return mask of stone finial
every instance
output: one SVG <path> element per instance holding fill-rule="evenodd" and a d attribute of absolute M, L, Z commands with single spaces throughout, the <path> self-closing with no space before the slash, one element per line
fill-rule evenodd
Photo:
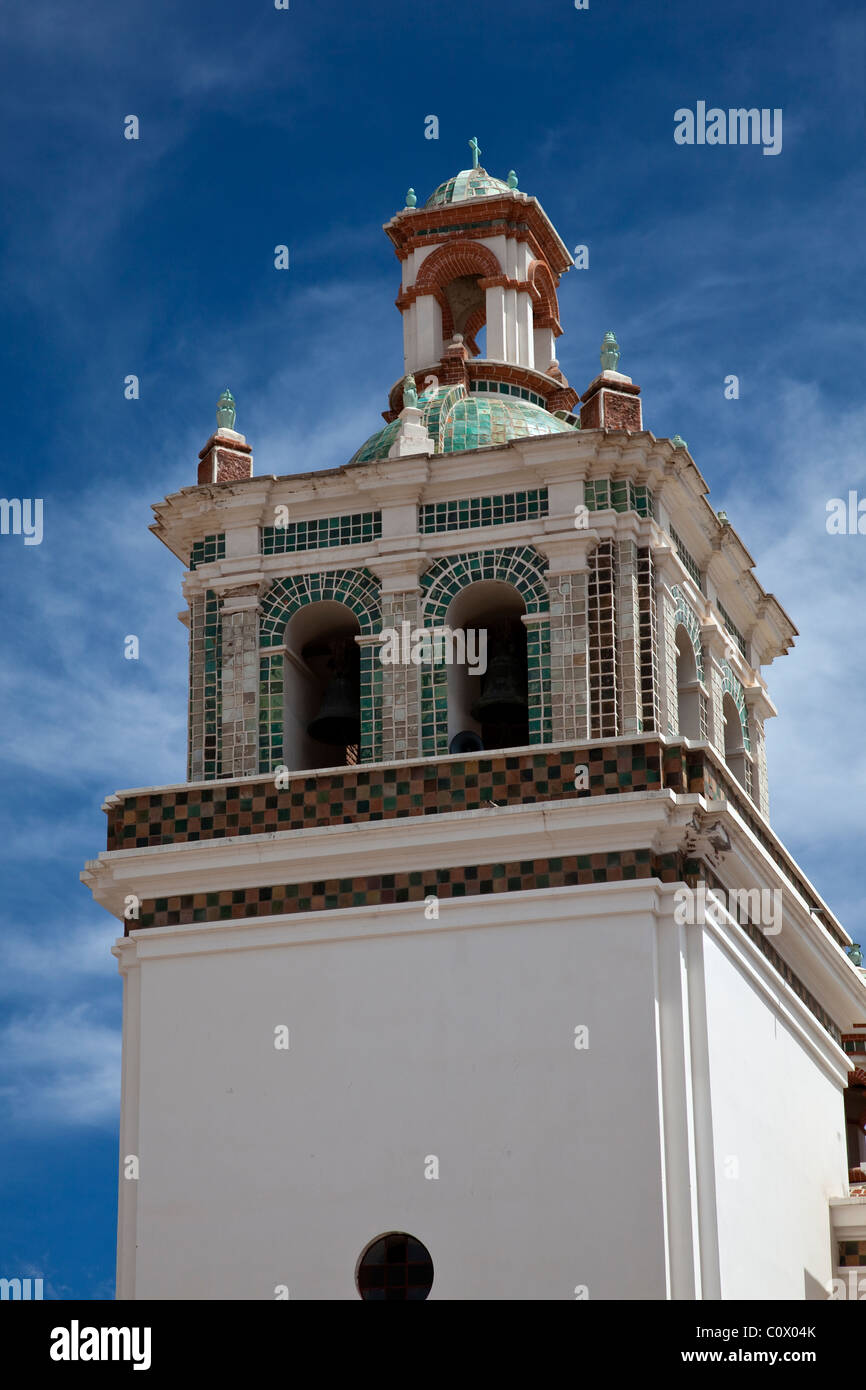
<path fill-rule="evenodd" d="M 234 397 L 227 387 L 217 401 L 217 425 L 219 429 L 228 429 L 234 431 L 236 418 L 236 407 Z"/>
<path fill-rule="evenodd" d="M 510 170 L 507 176 L 507 186 L 511 189 L 516 189 L 518 185 L 518 179 L 515 170 Z"/>
<path fill-rule="evenodd" d="M 405 207 L 410 208 L 415 208 L 417 204 L 417 197 L 414 188 L 409 188 L 406 195 Z"/>
<path fill-rule="evenodd" d="M 672 437 L 670 442 L 675 449 L 687 449 L 688 447 L 686 442 L 681 435 L 677 434 Z"/>
<path fill-rule="evenodd" d="M 620 355 L 620 350 L 614 331 L 609 331 L 605 333 L 601 347 L 600 358 L 603 371 L 616 371 Z"/>
<path fill-rule="evenodd" d="M 410 374 L 404 378 L 402 399 L 404 408 L 409 407 L 417 408 L 418 402 L 418 397 L 416 384 L 414 375 Z"/>
<path fill-rule="evenodd" d="M 847 954 L 853 965 L 859 968 L 863 968 L 863 958 L 862 949 L 859 943 L 854 942 L 851 946 L 847 948 Z"/>

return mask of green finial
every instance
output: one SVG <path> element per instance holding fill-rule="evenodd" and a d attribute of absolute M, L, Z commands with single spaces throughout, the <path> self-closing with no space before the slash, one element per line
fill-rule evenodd
<path fill-rule="evenodd" d="M 717 513 L 718 518 L 722 526 L 727 526 L 730 524 L 729 519 L 727 513 L 723 510 L 719 510 Z"/>
<path fill-rule="evenodd" d="M 677 434 L 671 438 L 671 445 L 676 449 L 687 449 L 688 447 L 686 442 L 681 435 Z"/>
<path fill-rule="evenodd" d="M 408 193 L 407 191 L 405 206 L 408 208 L 415 208 L 417 204 L 417 197 L 413 188 L 409 188 Z"/>
<path fill-rule="evenodd" d="M 509 188 L 516 189 L 518 185 L 518 179 L 515 170 L 510 170 L 507 176 L 507 184 Z"/>
<path fill-rule="evenodd" d="M 603 371 L 616 371 L 620 355 L 620 349 L 613 331 L 609 331 L 604 334 L 600 355 L 601 363 Z"/>
<path fill-rule="evenodd" d="M 847 953 L 853 965 L 859 968 L 863 967 L 863 959 L 862 950 L 860 944 L 855 942 L 847 949 Z"/>
<path fill-rule="evenodd" d="M 469 146 L 472 151 L 473 163 L 473 168 L 478 168 L 481 150 L 476 137 L 472 137 L 469 142 Z"/>
<path fill-rule="evenodd" d="M 404 378 L 402 399 L 403 407 L 417 407 L 418 403 L 417 387 L 414 375 L 410 374 Z"/>
<path fill-rule="evenodd" d="M 217 420 L 218 428 L 225 428 L 234 430 L 236 417 L 235 401 L 230 390 L 226 388 L 217 402 Z"/>

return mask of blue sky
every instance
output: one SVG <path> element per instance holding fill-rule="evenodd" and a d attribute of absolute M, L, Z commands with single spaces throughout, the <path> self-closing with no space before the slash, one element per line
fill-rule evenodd
<path fill-rule="evenodd" d="M 104 846 L 103 796 L 118 788 L 183 780 L 185 769 L 186 647 L 178 562 L 148 532 L 151 502 L 195 481 L 197 452 L 213 429 L 216 396 L 229 383 L 260 474 L 339 466 L 380 423 L 388 388 L 402 370 L 398 264 L 381 229 L 413 185 L 420 198 L 469 162 L 468 139 L 477 134 L 485 167 L 538 197 L 568 246 L 589 245 L 590 270 L 569 273 L 561 287 L 560 365 L 579 391 L 597 374 L 600 337 L 612 326 L 624 350 L 620 366 L 643 387 L 644 423 L 659 436 L 679 432 L 755 558 L 759 580 L 782 601 L 802 633 L 794 652 L 766 672 L 781 717 L 767 726 L 774 827 L 855 937 L 866 934 L 859 875 L 864 798 L 864 538 L 826 535 L 826 499 L 866 488 L 863 437 L 866 14 L 856 0 L 822 6 L 787 0 L 709 5 L 600 0 L 577 12 L 570 0 L 435 5 L 271 3 L 31 3 L 0 15 L 2 143 L 3 496 L 44 498 L 43 544 L 0 536 L 3 891 L 0 939 L 0 1275 L 42 1275 L 48 1297 L 113 1296 L 120 1002 L 112 923 L 78 882 L 78 870 Z M 783 109 L 783 152 L 766 158 L 757 147 L 676 146 L 673 112 L 697 104 Z M 140 661 L 123 660 L 125 634 L 140 636 Z M 290 246 L 291 270 L 274 271 L 273 247 Z M 124 400 L 126 374 L 140 376 L 141 399 Z M 140 117 L 140 140 L 123 139 L 125 115 Z M 724 400 L 727 374 L 739 375 L 740 400 Z M 439 140 L 424 139 L 426 115 L 439 116 Z"/>

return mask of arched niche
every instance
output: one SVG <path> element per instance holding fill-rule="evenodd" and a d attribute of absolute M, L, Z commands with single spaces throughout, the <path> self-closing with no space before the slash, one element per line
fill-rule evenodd
<path fill-rule="evenodd" d="M 285 631 L 284 704 L 284 759 L 290 770 L 308 770 L 357 762 L 360 731 L 360 654 L 355 638 L 361 631 L 358 617 L 344 604 L 334 600 L 323 600 L 306 604 L 297 610 L 287 622 Z M 338 678 L 337 692 L 341 707 L 347 709 L 351 705 L 359 732 L 352 742 L 328 743 L 310 735 L 309 726 L 321 714 L 330 688 L 332 704 L 335 696 L 334 677 Z"/>
<path fill-rule="evenodd" d="M 450 554 L 439 558 L 422 577 L 422 620 L 426 628 L 443 626 L 452 610 L 451 605 L 463 590 L 482 581 L 499 580 L 517 591 L 524 604 L 529 621 L 527 625 L 527 659 L 529 682 L 529 743 L 539 744 L 551 739 L 550 686 L 550 634 L 546 561 L 531 545 Z M 444 755 L 449 752 L 447 667 L 426 662 L 422 664 L 420 685 L 422 752 L 424 756 Z"/>
<path fill-rule="evenodd" d="M 479 580 L 461 589 L 450 602 L 445 625 L 454 632 L 463 632 L 466 652 L 486 656 L 486 672 L 474 673 L 468 661 L 449 664 L 447 670 L 448 738 L 450 742 L 458 733 L 473 732 L 480 736 L 485 749 L 525 745 L 529 743 L 527 633 L 522 618 L 526 611 L 525 601 L 513 585 L 499 580 Z M 523 703 L 524 715 L 507 723 L 472 713 L 479 701 L 492 690 L 492 682 L 501 689 L 508 684 Z"/>
<path fill-rule="evenodd" d="M 725 761 L 729 769 L 738 782 L 746 789 L 747 785 L 746 772 L 746 763 L 747 753 L 744 738 L 743 723 L 739 708 L 730 693 L 724 692 L 722 706 L 724 726 Z"/>
<path fill-rule="evenodd" d="M 678 709 L 678 727 L 680 734 L 691 739 L 699 740 L 701 736 L 701 720 L 700 716 L 701 686 L 696 655 L 691 636 L 683 624 L 678 624 L 675 635 Z"/>
<path fill-rule="evenodd" d="M 423 341 L 437 326 L 444 344 L 452 341 L 456 333 L 461 335 L 471 356 L 476 357 L 486 355 L 486 332 L 480 344 L 476 338 L 486 330 L 489 308 L 487 281 L 503 276 L 502 266 L 494 253 L 478 241 L 458 241 L 443 244 L 429 254 L 422 263 L 415 284 L 419 335 Z M 431 299 L 437 304 L 442 315 L 430 329 Z"/>

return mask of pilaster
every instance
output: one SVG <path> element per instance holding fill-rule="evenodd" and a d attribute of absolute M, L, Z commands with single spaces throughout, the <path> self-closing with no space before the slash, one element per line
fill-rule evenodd
<path fill-rule="evenodd" d="M 769 715 L 775 714 L 775 710 L 761 686 L 747 686 L 744 691 L 748 711 L 752 748 L 752 797 L 764 817 L 768 820 L 770 814 L 766 754 L 764 719 Z"/>
<path fill-rule="evenodd" d="M 653 550 L 656 617 L 657 670 L 660 728 L 669 735 L 676 735 L 679 729 L 676 637 L 676 601 L 672 591 L 677 573 L 673 549 L 667 541 Z"/>
<path fill-rule="evenodd" d="M 379 666 L 378 687 L 381 692 L 380 711 L 380 758 L 385 761 L 411 757 L 421 753 L 421 668 L 410 662 L 381 664 L 382 641 L 378 640 L 371 647 L 371 659 Z M 399 636 L 402 623 L 408 623 L 410 634 L 422 625 L 420 576 L 428 565 L 428 556 L 414 549 L 384 558 L 370 558 L 369 567 L 381 582 L 380 598 L 382 615 L 382 630 L 393 629 Z"/>
<path fill-rule="evenodd" d="M 537 548 L 548 557 L 550 702 L 551 736 L 553 742 L 590 738 L 589 660 L 588 641 L 589 555 L 598 542 L 597 533 L 572 532 L 566 537 L 545 536 L 536 541 Z M 529 614 L 524 621 L 528 624 L 533 618 Z"/>
<path fill-rule="evenodd" d="M 420 668 L 412 663 L 396 663 L 382 666 L 381 677 L 382 700 L 381 715 L 381 760 L 386 762 L 414 756 L 420 753 Z M 421 624 L 420 607 L 421 595 L 420 587 L 382 593 L 382 630 L 392 628 L 400 635 L 402 622 L 408 623 L 410 631 L 415 631 Z M 374 660 L 381 661 L 381 645 L 374 653 Z"/>
<path fill-rule="evenodd" d="M 189 604 L 189 677 L 188 726 L 188 781 L 214 779 L 219 773 L 219 751 L 221 728 L 221 635 L 218 597 L 212 590 L 191 593 Z"/>
<path fill-rule="evenodd" d="M 615 544 L 616 554 L 616 648 L 619 697 L 619 732 L 625 735 L 639 732 L 642 727 L 640 628 L 638 581 L 638 547 L 633 539 L 618 539 Z"/>
<path fill-rule="evenodd" d="M 258 585 L 245 585 L 223 594 L 220 614 L 221 640 L 220 678 L 221 684 L 221 743 L 220 774 L 225 777 L 250 775 L 258 772 L 258 753 L 259 645 L 258 626 L 260 589 Z"/>
<path fill-rule="evenodd" d="M 715 624 L 702 624 L 701 631 L 704 671 L 704 683 L 709 693 L 707 712 L 707 736 L 709 741 L 724 759 L 725 745 L 723 702 L 724 690 L 723 686 L 724 676 L 722 666 L 727 644 L 724 634 Z"/>

